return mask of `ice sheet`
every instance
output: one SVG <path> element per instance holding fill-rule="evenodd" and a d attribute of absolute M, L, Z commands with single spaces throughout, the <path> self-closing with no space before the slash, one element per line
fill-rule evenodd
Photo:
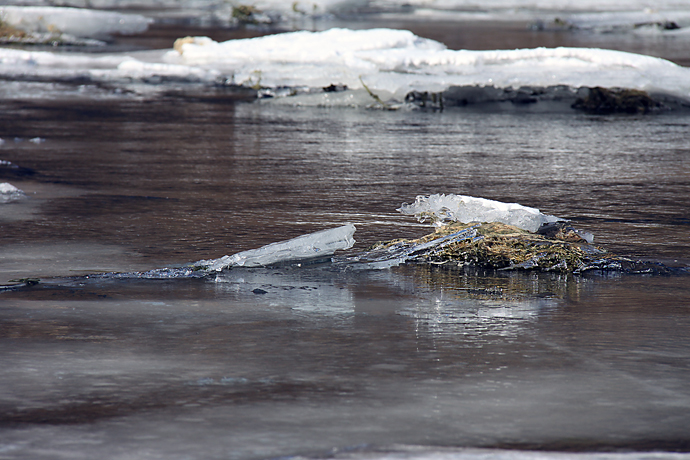
<path fill-rule="evenodd" d="M 499 222 L 515 226 L 528 231 L 535 232 L 545 223 L 563 220 L 555 216 L 543 214 L 536 208 L 528 207 L 515 203 L 507 203 L 469 196 L 450 194 L 436 194 L 428 196 L 417 196 L 415 202 L 411 204 L 404 204 L 397 210 L 404 214 L 416 216 L 422 222 L 429 220 L 436 226 L 440 226 L 450 222 L 460 222 L 464 223 L 479 222 Z"/>

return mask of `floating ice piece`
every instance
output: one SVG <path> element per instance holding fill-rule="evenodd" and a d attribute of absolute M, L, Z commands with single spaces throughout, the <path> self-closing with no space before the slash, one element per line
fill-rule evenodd
<path fill-rule="evenodd" d="M 147 29 L 152 20 L 141 15 L 65 7 L 33 6 L 0 6 L 0 18 L 4 23 L 21 30 L 29 32 L 66 34 L 79 37 L 104 38 L 116 33 L 121 34 L 135 34 L 143 32 Z"/>
<path fill-rule="evenodd" d="M 26 197 L 25 193 L 21 190 L 17 188 L 9 183 L 0 183 L 0 203 L 7 203 L 17 201 Z"/>
<path fill-rule="evenodd" d="M 337 228 L 321 231 L 301 236 L 288 240 L 269 244 L 260 248 L 241 252 L 230 256 L 225 256 L 218 259 L 204 260 L 194 263 L 194 267 L 205 267 L 210 271 L 219 271 L 231 267 L 259 267 L 292 260 L 299 260 L 332 255 L 336 250 L 349 249 L 354 245 L 353 235 L 356 229 L 354 225 L 348 224 Z"/>
<path fill-rule="evenodd" d="M 414 215 L 421 223 L 430 219 L 435 226 L 441 226 L 451 222 L 469 223 L 474 222 L 499 222 L 514 226 L 535 233 L 544 223 L 555 222 L 565 220 L 554 216 L 542 214 L 538 209 L 524 206 L 514 203 L 507 203 L 475 197 L 451 194 L 435 194 L 428 196 L 417 196 L 415 202 L 411 204 L 403 204 L 397 211 L 407 215 Z"/>

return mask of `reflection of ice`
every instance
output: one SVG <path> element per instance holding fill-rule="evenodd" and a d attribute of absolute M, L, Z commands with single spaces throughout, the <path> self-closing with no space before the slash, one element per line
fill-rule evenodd
<path fill-rule="evenodd" d="M 254 267 L 265 266 L 282 262 L 320 257 L 332 255 L 336 250 L 350 249 L 354 244 L 353 235 L 355 231 L 355 225 L 348 224 L 337 228 L 321 231 L 301 236 L 285 241 L 273 243 L 260 248 L 241 252 L 230 256 L 225 256 L 218 259 L 204 260 L 197 262 L 194 266 L 202 266 L 211 271 L 220 271 L 225 268 L 236 267 Z"/>
<path fill-rule="evenodd" d="M 334 284 L 338 274 L 319 270 L 289 270 L 281 271 L 266 269 L 238 269 L 219 273 L 215 278 L 216 286 L 218 291 L 236 293 L 242 295 L 255 295 L 257 301 L 262 301 L 279 306 L 289 306 L 294 310 L 327 314 L 352 314 L 355 308 L 352 290 Z"/>
<path fill-rule="evenodd" d="M 404 214 L 414 215 L 422 222 L 429 219 L 437 226 L 450 222 L 460 222 L 464 223 L 477 222 L 499 222 L 518 227 L 528 231 L 535 232 L 540 228 L 542 224 L 563 220 L 554 216 L 542 214 L 538 209 L 524 206 L 514 203 L 506 203 L 480 198 L 451 194 L 436 194 L 428 196 L 418 196 L 413 204 L 403 204 L 398 210 Z"/>
<path fill-rule="evenodd" d="M 524 322 L 536 320 L 545 311 L 557 307 L 561 301 L 554 299 L 502 299 L 498 298 L 489 300 L 483 299 L 467 299 L 443 300 L 437 299 L 427 304 L 421 304 L 405 308 L 398 313 L 414 318 L 419 327 L 437 335 L 478 335 L 484 333 L 502 336 L 515 336 L 525 326 Z"/>

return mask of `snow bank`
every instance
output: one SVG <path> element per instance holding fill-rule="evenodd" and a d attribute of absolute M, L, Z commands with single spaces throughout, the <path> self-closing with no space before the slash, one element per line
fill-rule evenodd
<path fill-rule="evenodd" d="M 460 222 L 464 223 L 479 222 L 498 222 L 514 226 L 528 231 L 535 232 L 545 223 L 556 222 L 563 219 L 550 215 L 542 214 L 538 209 L 524 206 L 514 203 L 507 203 L 475 197 L 451 194 L 436 194 L 428 196 L 417 196 L 415 202 L 411 204 L 404 204 L 397 210 L 406 215 L 414 215 L 421 223 L 429 219 L 436 226 L 441 226 L 450 222 Z"/>
<path fill-rule="evenodd" d="M 152 20 L 140 15 L 75 8 L 40 6 L 31 7 L 9 6 L 0 6 L 0 19 L 8 25 L 27 32 L 66 34 L 77 37 L 106 38 L 113 34 L 135 34 L 143 32 L 147 29 Z"/>
<path fill-rule="evenodd" d="M 355 231 L 355 225 L 349 224 L 336 228 L 312 233 L 288 240 L 269 244 L 260 248 L 241 252 L 230 256 L 225 256 L 218 259 L 204 260 L 195 263 L 194 266 L 201 267 L 211 271 L 219 271 L 231 267 L 260 267 L 287 261 L 307 259 L 332 255 L 336 250 L 349 249 L 354 245 L 353 235 Z"/>

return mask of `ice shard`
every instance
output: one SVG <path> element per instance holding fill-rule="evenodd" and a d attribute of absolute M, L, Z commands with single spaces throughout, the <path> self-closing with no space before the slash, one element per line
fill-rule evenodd
<path fill-rule="evenodd" d="M 260 267 L 293 260 L 310 259 L 332 255 L 337 250 L 350 249 L 354 244 L 353 235 L 356 229 L 352 223 L 343 226 L 300 236 L 289 240 L 272 243 L 257 249 L 248 250 L 216 259 L 204 260 L 194 263 L 194 267 L 203 267 L 210 271 L 219 271 L 231 267 Z"/>
<path fill-rule="evenodd" d="M 417 196 L 415 202 L 411 204 L 403 204 L 397 211 L 407 215 L 413 215 L 421 222 L 429 220 L 436 226 L 442 226 L 450 222 L 460 222 L 464 223 L 479 222 L 498 222 L 514 226 L 535 233 L 543 224 L 565 220 L 554 216 L 541 213 L 538 209 L 524 206 L 516 203 L 507 203 L 475 197 L 451 194 L 435 194 L 428 196 Z"/>

